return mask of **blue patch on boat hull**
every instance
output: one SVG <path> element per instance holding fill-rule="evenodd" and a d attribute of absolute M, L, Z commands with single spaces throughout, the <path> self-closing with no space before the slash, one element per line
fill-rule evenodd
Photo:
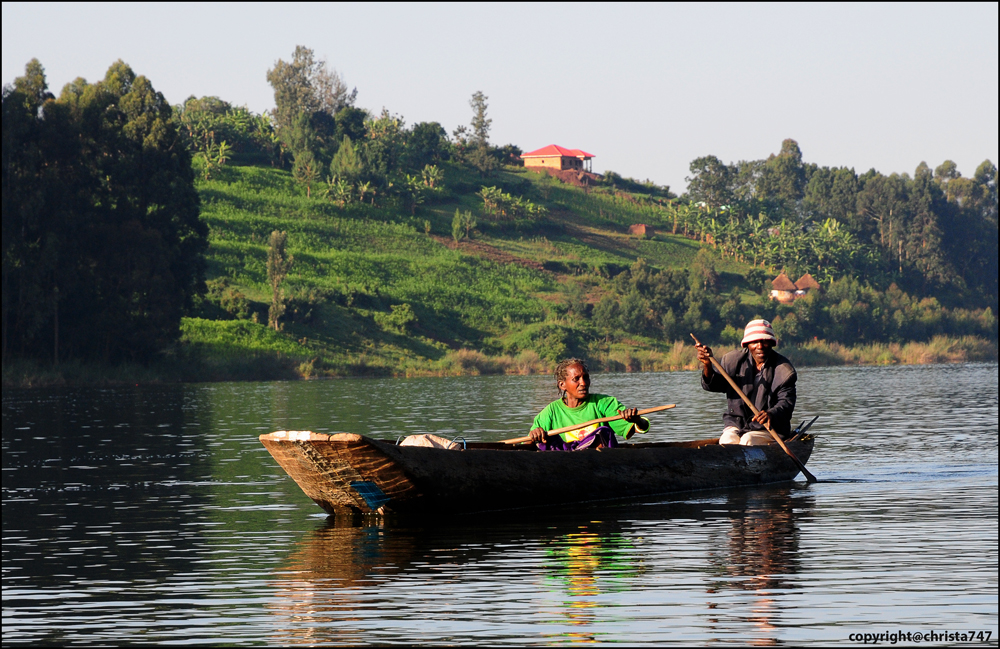
<path fill-rule="evenodd" d="M 765 467 L 767 463 L 767 456 L 763 449 L 748 446 L 743 448 L 744 455 L 748 467 L 752 468 L 756 467 L 761 468 Z"/>
<path fill-rule="evenodd" d="M 374 511 L 378 509 L 391 500 L 374 482 L 368 481 L 353 481 L 350 485 L 364 500 L 369 507 Z"/>

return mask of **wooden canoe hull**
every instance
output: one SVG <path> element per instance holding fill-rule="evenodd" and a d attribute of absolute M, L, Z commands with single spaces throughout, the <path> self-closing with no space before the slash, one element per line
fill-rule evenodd
<path fill-rule="evenodd" d="M 354 434 L 327 434 L 281 431 L 259 436 L 265 447 L 310 498 L 331 514 L 362 513 L 469 512 L 517 508 L 594 500 L 641 497 L 680 491 L 763 484 L 791 480 L 799 473 L 798 468 L 776 444 L 765 446 L 720 446 L 715 439 L 676 443 L 627 444 L 617 448 L 571 452 L 540 452 L 524 447 L 513 448 L 499 444 L 471 444 L 463 451 L 396 445 Z M 786 444 L 804 464 L 813 450 L 812 438 Z"/>

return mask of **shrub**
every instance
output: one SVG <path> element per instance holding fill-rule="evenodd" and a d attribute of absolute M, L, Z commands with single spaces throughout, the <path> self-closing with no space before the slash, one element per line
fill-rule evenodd
<path fill-rule="evenodd" d="M 743 334 L 744 333 L 730 324 L 728 324 L 722 331 L 720 337 L 722 343 L 728 345 L 739 346 L 741 342 Z"/>
<path fill-rule="evenodd" d="M 509 355 L 528 350 L 535 352 L 541 358 L 549 362 L 555 362 L 571 356 L 585 356 L 585 350 L 581 347 L 585 337 L 581 331 L 562 325 L 550 323 L 537 323 L 529 325 L 504 341 L 504 349 Z"/>
<path fill-rule="evenodd" d="M 390 312 L 378 312 L 374 314 L 374 320 L 384 329 L 399 334 L 404 334 L 409 325 L 417 321 L 417 317 L 414 313 L 411 305 L 407 303 L 396 305 L 391 305 Z"/>

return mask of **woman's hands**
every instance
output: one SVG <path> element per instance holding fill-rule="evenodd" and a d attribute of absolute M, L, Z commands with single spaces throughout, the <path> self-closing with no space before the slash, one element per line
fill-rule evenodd
<path fill-rule="evenodd" d="M 644 431 L 647 429 L 641 427 L 647 422 L 640 416 L 638 408 L 624 408 L 617 411 L 620 416 L 626 421 L 634 425 L 637 430 Z M 549 437 L 549 433 L 539 426 L 529 431 L 529 436 L 532 443 L 546 442 Z"/>
<path fill-rule="evenodd" d="M 638 408 L 625 408 L 627 409 L 618 410 L 618 413 L 622 416 L 624 420 L 637 425 L 641 423 L 642 419 L 638 412 Z"/>

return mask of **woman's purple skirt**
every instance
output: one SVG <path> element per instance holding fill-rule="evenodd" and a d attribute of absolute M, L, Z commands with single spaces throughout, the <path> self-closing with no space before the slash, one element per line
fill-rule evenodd
<path fill-rule="evenodd" d="M 612 428 L 608 426 L 601 426 L 582 439 L 577 441 L 567 442 L 563 441 L 561 437 L 557 435 L 548 438 L 548 441 L 536 443 L 539 451 L 570 451 L 581 450 L 592 447 L 597 448 L 601 446 L 608 448 L 614 448 L 618 446 L 615 434 Z"/>

